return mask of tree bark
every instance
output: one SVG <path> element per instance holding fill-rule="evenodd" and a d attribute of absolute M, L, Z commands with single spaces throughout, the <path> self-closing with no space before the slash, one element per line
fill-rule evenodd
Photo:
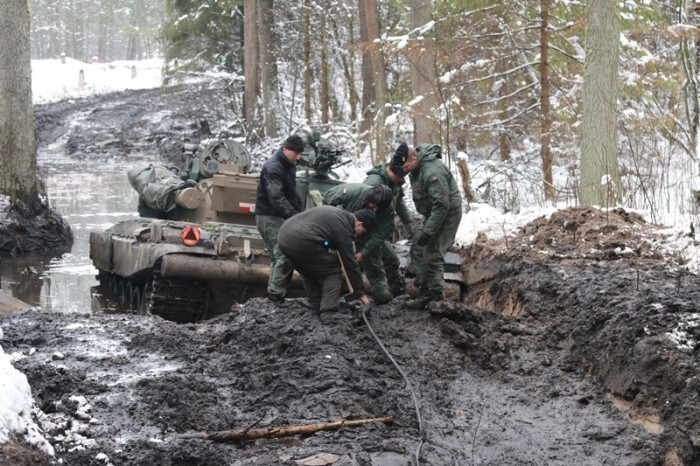
<path fill-rule="evenodd" d="M 554 200 L 555 192 L 553 181 L 552 169 L 553 159 L 550 147 L 550 134 L 551 128 L 549 66 L 549 20 L 550 0 L 541 0 L 540 19 L 540 62 L 539 66 L 540 76 L 540 153 L 543 166 L 544 195 L 546 200 Z"/>
<path fill-rule="evenodd" d="M 5 4 L 0 19 L 0 61 L 0 136 L 0 193 L 9 196 L 14 201 L 19 200 L 32 205 L 38 200 L 38 191 L 36 167 L 36 148 L 31 83 L 30 40 L 29 10 L 27 0 L 14 0 Z"/>
<path fill-rule="evenodd" d="M 274 42 L 272 13 L 273 9 L 273 0 L 256 0 L 257 7 L 258 25 L 257 31 L 258 35 L 258 46 L 262 103 L 262 107 L 264 118 L 264 135 L 271 137 L 278 137 L 277 112 L 279 100 L 277 89 L 277 69 Z"/>
<path fill-rule="evenodd" d="M 605 207 L 615 205 L 618 197 L 619 179 L 617 160 L 617 132 L 616 128 L 619 54 L 619 21 L 616 3 L 610 0 L 589 0 L 586 39 L 586 58 L 584 74 L 582 132 L 581 139 L 581 187 L 581 204 Z"/>
<path fill-rule="evenodd" d="M 698 161 L 698 133 L 700 122 L 700 100 L 698 78 L 698 40 L 694 36 L 688 37 L 684 35 L 681 39 L 680 47 L 683 67 L 686 79 L 686 83 L 684 87 L 686 116 L 688 127 L 688 140 L 687 149 L 690 155 L 694 160 Z M 691 11 L 691 6 L 687 0 L 682 0 L 679 8 L 680 16 L 680 23 L 684 25 L 689 25 L 689 19 Z M 693 1 L 692 6 L 697 5 Z"/>
<path fill-rule="evenodd" d="M 223 442 L 228 441 L 252 440 L 266 438 L 266 439 L 292 436 L 299 435 L 309 435 L 321 431 L 327 431 L 338 430 L 345 427 L 356 427 L 371 423 L 385 423 L 390 424 L 394 422 L 394 416 L 387 416 L 389 417 L 352 420 L 346 420 L 342 419 L 337 421 L 297 426 L 279 427 L 273 427 L 261 429 L 241 429 L 229 431 L 209 432 L 183 435 L 186 438 L 190 438 L 210 440 Z"/>
<path fill-rule="evenodd" d="M 327 30 L 328 26 L 328 22 L 325 14 L 320 14 L 320 59 L 321 75 L 320 79 L 321 95 L 321 123 L 326 126 L 330 120 L 330 73 L 328 59 L 328 49 L 329 43 Z M 323 1 L 323 10 L 328 12 L 328 3 Z"/>
<path fill-rule="evenodd" d="M 362 78 L 363 84 L 363 107 L 361 128 L 361 136 L 369 143 L 372 139 L 370 129 L 376 129 L 373 133 L 375 146 L 377 150 L 372 156 L 372 160 L 375 164 L 379 162 L 377 155 L 381 150 L 381 144 L 385 142 L 384 129 L 386 94 L 386 75 L 383 54 L 378 44 L 379 34 L 379 16 L 375 0 L 359 0 L 360 5 L 361 31 L 361 37 L 363 44 Z"/>
<path fill-rule="evenodd" d="M 469 203 L 475 202 L 475 197 L 471 188 L 471 180 L 468 165 L 466 160 L 457 157 L 457 166 L 461 177 L 463 190 L 466 198 Z"/>
<path fill-rule="evenodd" d="M 303 55 L 304 71 L 303 75 L 304 83 L 304 115 L 306 120 L 309 124 L 313 124 L 312 117 L 312 93 L 313 71 L 313 63 L 311 57 L 311 18 L 309 0 L 304 0 L 303 7 Z"/>
<path fill-rule="evenodd" d="M 373 84 L 374 74 L 372 66 L 370 37 L 369 36 L 367 20 L 367 13 L 365 7 L 365 0 L 358 0 L 358 9 L 360 25 L 360 39 L 362 55 L 361 56 L 361 63 L 362 93 L 360 119 L 360 137 L 369 142 L 369 133 L 372 123 L 374 113 L 375 95 L 375 88 Z"/>
<path fill-rule="evenodd" d="M 245 81 L 244 88 L 244 104 L 243 108 L 244 116 L 249 132 L 255 133 L 255 129 L 257 129 L 257 107 L 260 94 L 259 78 L 258 45 L 258 25 L 256 4 L 255 0 L 244 0 L 244 77 Z"/>
<path fill-rule="evenodd" d="M 436 87 L 435 72 L 435 52 L 428 39 L 424 37 L 419 52 L 412 57 L 411 62 L 412 88 L 414 97 L 422 96 L 422 100 L 413 107 L 414 125 L 414 145 L 424 143 L 440 143 L 439 134 L 439 122 L 436 118 L 438 98 L 435 91 Z M 414 30 L 425 25 L 431 20 L 432 0 L 411 0 L 411 24 Z"/>

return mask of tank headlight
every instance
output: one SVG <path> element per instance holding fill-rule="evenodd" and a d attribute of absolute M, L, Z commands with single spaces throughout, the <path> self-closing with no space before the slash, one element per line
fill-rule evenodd
<path fill-rule="evenodd" d="M 181 230 L 181 239 L 184 244 L 188 246 L 196 246 L 199 242 L 202 235 L 200 229 L 196 227 L 192 226 L 187 226 Z"/>

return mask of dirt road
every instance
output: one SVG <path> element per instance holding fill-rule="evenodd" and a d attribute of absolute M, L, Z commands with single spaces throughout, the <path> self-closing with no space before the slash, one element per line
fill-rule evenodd
<path fill-rule="evenodd" d="M 361 319 L 322 323 L 297 299 L 283 309 L 257 298 L 211 321 L 181 326 L 152 316 L 95 314 L 83 315 L 35 312 L 0 318 L 5 352 L 23 354 L 15 366 L 27 374 L 38 406 L 45 414 L 42 423 L 60 461 L 67 465 L 259 465 L 282 464 L 385 465 L 415 464 L 504 465 L 542 464 L 691 465 L 700 461 L 697 301 L 700 279 L 685 272 L 662 247 L 663 233 L 625 212 L 603 215 L 588 209 L 573 209 L 529 224 L 518 236 L 498 241 L 482 238 L 461 252 L 470 289 L 461 302 L 434 302 L 427 311 L 407 310 L 401 297 L 388 305 L 370 307 L 367 321 L 401 369 L 397 369 Z M 187 438 L 195 432 L 276 427 L 394 415 L 396 422 L 281 439 L 223 443 Z M 69 130 L 70 149 L 91 157 L 91 150 L 79 148 L 107 138 L 117 120 L 127 128 L 130 112 L 105 117 L 111 109 L 160 102 L 160 91 L 140 91 L 132 96 L 121 93 L 112 105 L 100 104 L 100 117 L 91 118 L 89 139 Z M 63 134 L 53 113 L 90 112 L 78 102 L 42 107 L 46 144 Z M 29 453 L 4 449 L 0 464 L 19 464 Z M 197 132 L 200 120 L 191 114 L 169 124 Z M 162 106 L 160 112 L 187 107 L 194 94 L 183 95 L 183 102 Z M 104 145 L 118 155 L 119 145 Z M 178 140 L 174 132 L 163 139 Z M 102 118 L 113 126 L 101 127 Z"/>

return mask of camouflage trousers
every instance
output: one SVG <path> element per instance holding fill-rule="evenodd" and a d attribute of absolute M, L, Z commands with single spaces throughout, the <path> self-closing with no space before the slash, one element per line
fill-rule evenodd
<path fill-rule="evenodd" d="M 426 291 L 436 296 L 443 296 L 444 278 L 444 257 L 449 248 L 453 245 L 462 215 L 461 209 L 450 212 L 442 226 L 425 246 L 419 246 L 413 242 L 410 249 L 410 258 L 415 267 L 416 279 L 416 285 L 420 287 L 422 292 Z M 425 224 L 421 224 L 415 234 L 414 238 L 420 237 Z"/>
<path fill-rule="evenodd" d="M 393 297 L 403 293 L 405 289 L 404 281 L 399 269 L 400 262 L 397 254 L 392 245 L 389 241 L 385 241 L 382 245 L 378 253 L 365 257 L 361 263 L 362 268 L 370 284 L 371 294 L 375 301 L 379 304 L 384 304 L 390 301 Z"/>
<path fill-rule="evenodd" d="M 256 225 L 265 244 L 271 259 L 269 280 L 268 278 L 267 293 L 283 297 L 287 295 L 287 287 L 291 280 L 293 272 L 293 264 L 282 252 L 279 247 L 277 240 L 277 234 L 281 226 L 284 222 L 284 219 L 280 217 L 261 215 L 256 215 Z"/>

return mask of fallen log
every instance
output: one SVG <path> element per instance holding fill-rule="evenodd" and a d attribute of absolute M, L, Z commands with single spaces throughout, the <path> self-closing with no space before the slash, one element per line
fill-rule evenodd
<path fill-rule="evenodd" d="M 181 438 L 210 440 L 219 442 L 236 441 L 254 440 L 263 438 L 267 439 L 300 435 L 307 435 L 322 431 L 327 431 L 338 430 L 345 427 L 356 427 L 367 424 L 381 422 L 387 424 L 391 424 L 394 420 L 393 416 L 386 417 L 351 420 L 342 419 L 335 421 L 324 423 L 318 423 L 305 425 L 281 427 L 271 427 L 259 429 L 244 429 L 184 434 Z"/>

